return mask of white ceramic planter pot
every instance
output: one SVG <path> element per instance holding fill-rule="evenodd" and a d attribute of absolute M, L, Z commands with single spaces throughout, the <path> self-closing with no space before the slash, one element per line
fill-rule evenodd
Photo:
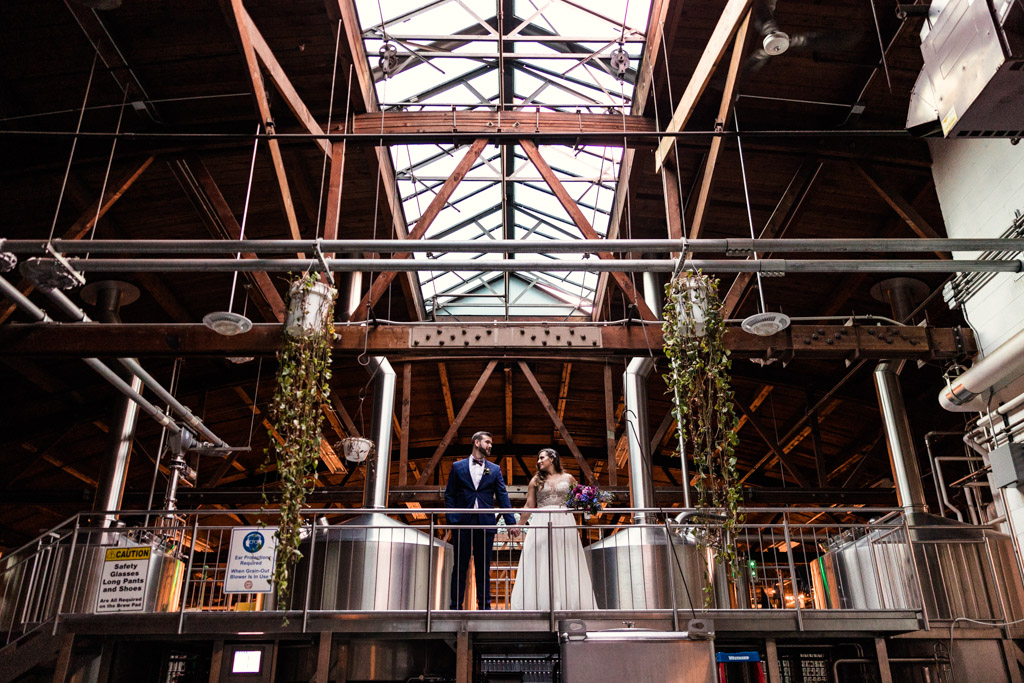
<path fill-rule="evenodd" d="M 285 333 L 292 337 L 303 337 L 308 336 L 320 330 L 331 321 L 326 320 L 327 311 L 336 294 L 336 289 L 322 282 L 315 282 L 310 286 L 301 281 L 294 281 L 289 289 L 290 305 L 286 322 Z"/>
<path fill-rule="evenodd" d="M 341 446 L 345 459 L 352 462 L 362 462 L 374 453 L 375 447 L 373 441 L 360 437 L 347 437 L 341 441 Z"/>
<path fill-rule="evenodd" d="M 684 289 L 681 295 L 690 302 L 690 311 L 686 311 L 687 305 L 685 300 L 678 302 L 681 331 L 701 337 L 705 335 L 705 323 L 707 315 L 708 303 L 706 292 L 700 288 L 695 278 L 683 278 Z"/>

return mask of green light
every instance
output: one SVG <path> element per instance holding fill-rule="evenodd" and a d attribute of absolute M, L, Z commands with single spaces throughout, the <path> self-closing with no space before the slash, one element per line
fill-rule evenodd
<path fill-rule="evenodd" d="M 752 569 L 756 569 L 756 561 L 752 560 L 751 559 L 748 563 L 748 566 Z"/>

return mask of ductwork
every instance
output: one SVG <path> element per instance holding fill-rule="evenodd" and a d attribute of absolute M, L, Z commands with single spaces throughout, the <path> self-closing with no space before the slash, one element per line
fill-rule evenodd
<path fill-rule="evenodd" d="M 941 406 L 948 411 L 957 412 L 979 412 L 987 409 L 987 400 L 983 395 L 992 390 L 997 390 L 1024 374 L 1024 330 L 1021 330 L 961 375 L 953 380 L 939 392 L 938 399 Z"/>
<path fill-rule="evenodd" d="M 649 450 L 650 441 L 647 410 L 647 378 L 655 365 L 651 357 L 636 357 L 630 361 L 623 376 L 626 434 L 629 454 L 631 508 L 654 508 L 653 481 Z M 637 513 L 635 520 L 636 524 L 645 524 L 647 514 Z"/>
<path fill-rule="evenodd" d="M 927 512 L 927 507 L 911 431 L 900 386 L 898 374 L 903 362 L 883 361 L 876 368 L 874 372 L 875 386 L 882 418 L 899 505 L 907 512 Z"/>
<path fill-rule="evenodd" d="M 382 356 L 371 356 L 367 368 L 374 380 L 374 401 L 371 427 L 372 433 L 370 437 L 376 444 L 376 455 L 366 461 L 366 473 L 363 506 L 367 508 L 386 509 L 388 503 L 391 444 L 396 382 L 396 374 L 388 360 Z"/>

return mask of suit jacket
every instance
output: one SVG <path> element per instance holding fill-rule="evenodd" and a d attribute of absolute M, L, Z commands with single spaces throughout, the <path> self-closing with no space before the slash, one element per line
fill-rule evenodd
<path fill-rule="evenodd" d="M 470 469 L 470 457 L 455 462 L 450 472 L 445 491 L 445 505 L 449 508 L 472 508 L 476 505 L 480 509 L 493 509 L 496 501 L 499 508 L 511 508 L 504 480 L 500 468 L 494 463 L 484 460 L 484 473 L 481 477 L 479 487 L 474 487 Z M 451 524 L 482 525 L 492 525 L 496 523 L 496 515 L 486 513 L 447 513 L 447 519 Z M 515 517 L 510 512 L 503 515 L 507 525 L 516 525 Z"/>

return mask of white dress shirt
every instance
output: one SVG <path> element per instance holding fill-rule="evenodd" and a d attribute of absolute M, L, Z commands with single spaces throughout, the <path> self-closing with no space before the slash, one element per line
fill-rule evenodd
<path fill-rule="evenodd" d="M 471 456 L 469 460 L 469 465 L 471 477 L 474 487 L 474 489 L 478 489 L 481 480 L 484 473 L 485 467 L 484 460 L 482 459 L 478 461 Z M 479 502 L 474 500 L 474 509 L 479 508 Z"/>

